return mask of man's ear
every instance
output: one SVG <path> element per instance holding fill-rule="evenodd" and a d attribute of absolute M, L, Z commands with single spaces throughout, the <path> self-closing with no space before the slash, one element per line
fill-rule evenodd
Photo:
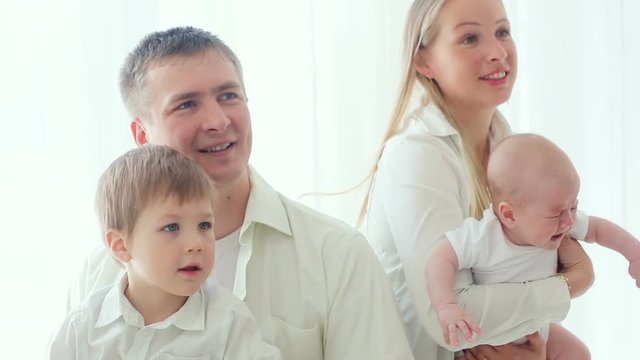
<path fill-rule="evenodd" d="M 121 231 L 113 229 L 109 229 L 106 233 L 106 243 L 108 248 L 113 256 L 121 262 L 126 263 L 131 260 L 131 255 L 129 250 L 125 241 L 126 239 L 124 235 Z"/>
<path fill-rule="evenodd" d="M 512 229 L 515 227 L 516 223 L 514 208 L 510 203 L 506 202 L 500 202 L 497 207 L 497 214 L 496 214 L 499 218 L 502 224 L 506 226 L 507 228 Z"/>
<path fill-rule="evenodd" d="M 413 65 L 417 72 L 430 79 L 433 79 L 434 75 L 432 70 L 428 63 L 428 49 L 419 49 L 416 53 L 413 59 Z"/>
<path fill-rule="evenodd" d="M 142 120 L 138 116 L 132 120 L 130 127 L 134 140 L 139 147 L 149 143 L 149 138 L 147 129 L 145 125 Z"/>

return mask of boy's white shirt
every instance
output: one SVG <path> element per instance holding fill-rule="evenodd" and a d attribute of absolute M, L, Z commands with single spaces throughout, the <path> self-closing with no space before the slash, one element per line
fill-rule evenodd
<path fill-rule="evenodd" d="M 162 321 L 145 326 L 143 316 L 135 309 L 124 295 L 124 290 L 128 282 L 126 274 L 122 274 L 119 281 L 94 293 L 68 316 L 50 344 L 48 358 L 52 360 L 73 359 L 91 360 L 106 359 L 218 359 L 282 359 L 280 351 L 276 348 L 263 342 L 258 325 L 244 303 L 227 290 L 217 286 L 202 288 L 192 295 L 178 311 Z"/>
<path fill-rule="evenodd" d="M 382 268 L 362 234 L 344 223 L 284 197 L 268 185 L 254 169 L 250 167 L 251 192 L 240 237 L 240 245 L 233 289 L 233 293 L 246 303 L 259 324 L 265 341 L 278 347 L 285 359 L 325 360 L 342 359 L 389 359 L 408 360 L 413 359 L 396 304 Z M 95 290 L 113 282 L 120 270 L 103 246 L 94 251 L 86 260 L 79 279 L 70 289 L 68 304 L 70 309 Z"/>

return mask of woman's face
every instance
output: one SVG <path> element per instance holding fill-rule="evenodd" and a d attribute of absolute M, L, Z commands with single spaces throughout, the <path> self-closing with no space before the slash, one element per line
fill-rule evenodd
<path fill-rule="evenodd" d="M 435 35 L 430 44 L 418 51 L 416 62 L 416 67 L 418 71 L 429 78 L 436 80 L 448 105 L 454 107 L 458 106 L 480 108 L 495 107 L 509 99 L 516 78 L 517 62 L 515 45 L 510 33 L 510 24 L 501 0 L 446 0 L 434 26 Z"/>

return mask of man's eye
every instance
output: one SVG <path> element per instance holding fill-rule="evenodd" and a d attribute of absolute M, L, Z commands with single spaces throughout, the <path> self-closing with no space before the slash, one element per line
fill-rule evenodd
<path fill-rule="evenodd" d="M 235 93 L 229 92 L 230 93 L 225 93 L 221 95 L 219 99 L 222 101 L 226 101 L 235 99 L 238 97 Z"/>
<path fill-rule="evenodd" d="M 202 230 L 208 230 L 212 228 L 212 226 L 211 222 L 202 222 L 197 226 Z"/>
<path fill-rule="evenodd" d="M 175 223 L 171 224 L 170 224 L 163 227 L 163 231 L 170 232 L 175 232 L 179 230 L 179 225 Z"/>
<path fill-rule="evenodd" d="M 193 101 L 187 101 L 187 102 L 180 104 L 177 109 L 183 110 L 181 109 L 187 109 L 192 107 L 196 105 L 195 104 Z"/>

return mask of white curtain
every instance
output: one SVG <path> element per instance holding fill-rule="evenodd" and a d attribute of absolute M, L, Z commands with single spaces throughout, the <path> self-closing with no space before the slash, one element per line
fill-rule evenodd
<path fill-rule="evenodd" d="M 0 19 L 3 36 L 0 79 L 2 138 L 0 142 L 0 215 L 4 241 L 0 280 L 4 287 L 0 310 L 0 330 L 5 358 L 35 358 L 41 356 L 50 332 L 64 315 L 66 290 L 88 251 L 101 243 L 92 202 L 98 176 L 114 158 L 133 146 L 117 86 L 117 71 L 127 52 L 148 32 L 179 25 L 199 26 L 220 35 L 238 54 L 243 63 L 254 132 L 253 164 L 274 186 L 293 199 L 306 192 L 334 192 L 348 189 L 366 177 L 391 111 L 398 84 L 402 31 L 409 0 L 327 0 L 143 1 L 35 0 L 3 4 Z M 503 110 L 516 131 L 534 131 L 548 136 L 568 152 L 582 176 L 581 207 L 592 214 L 605 216 L 640 236 L 639 212 L 640 165 L 632 155 L 640 153 L 633 86 L 640 81 L 640 72 L 634 67 L 640 60 L 634 37 L 640 30 L 633 20 L 640 15 L 640 6 L 634 1 L 526 1 L 506 0 L 519 52 L 519 77 L 513 97 Z M 586 295 L 574 301 L 565 325 L 586 342 L 596 360 L 631 356 L 634 336 L 640 334 L 640 292 L 629 279 L 624 258 L 606 249 L 586 245 L 596 268 L 596 284 Z M 353 224 L 364 192 L 360 190 L 341 195 L 303 196 L 301 201 Z"/>

